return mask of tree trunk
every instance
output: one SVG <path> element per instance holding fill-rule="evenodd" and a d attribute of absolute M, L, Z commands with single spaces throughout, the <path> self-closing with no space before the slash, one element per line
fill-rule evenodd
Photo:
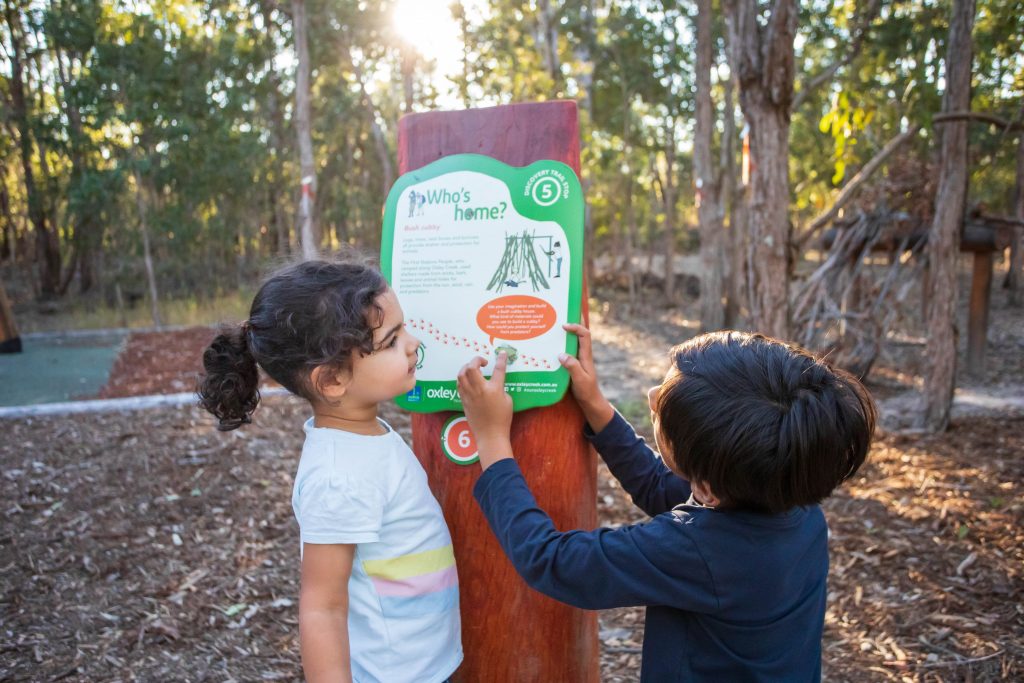
<path fill-rule="evenodd" d="M 696 119 L 693 156 L 700 241 L 700 254 L 702 266 L 700 289 L 701 330 L 707 332 L 722 329 L 725 322 L 722 301 L 722 288 L 724 263 L 721 216 L 719 206 L 719 190 L 712 161 L 712 140 L 714 132 L 713 104 L 711 93 L 711 72 L 713 61 L 712 11 L 710 0 L 697 0 L 696 114 Z"/>
<path fill-rule="evenodd" d="M 5 183 L 0 181 L 0 216 L 3 220 L 3 226 L 0 230 L 0 260 L 6 260 L 13 265 L 16 259 L 16 235 L 14 221 L 10 208 L 9 194 Z M 0 178 L 6 178 L 6 168 L 0 163 Z"/>
<path fill-rule="evenodd" d="M 623 178 L 625 185 L 625 208 L 623 214 L 623 246 L 622 251 L 624 268 L 627 284 L 629 305 L 632 309 L 636 302 L 636 287 L 633 261 L 636 229 L 635 212 L 633 200 L 634 185 L 633 180 L 633 172 L 629 167 L 629 160 L 631 156 L 629 108 L 629 93 L 623 89 L 622 97 L 623 111 L 623 129 L 622 134 L 624 151 L 623 156 L 627 161 Z M 671 264 L 666 263 L 666 273 Z"/>
<path fill-rule="evenodd" d="M 1006 284 L 1009 291 L 1009 303 L 1013 306 L 1021 306 L 1021 293 L 1024 263 L 1024 226 L 1018 225 L 1013 230 L 1010 251 L 1010 261 Z M 1024 132 L 1021 132 L 1018 137 L 1016 167 L 1015 208 L 1015 215 L 1018 220 L 1024 221 Z"/>
<path fill-rule="evenodd" d="M 670 116 L 666 122 L 665 133 L 666 172 L 663 187 L 663 195 L 665 218 L 664 254 L 666 266 L 665 271 L 664 290 L 667 300 L 673 302 L 675 295 L 676 278 L 673 265 L 674 259 L 677 226 L 676 203 L 676 187 L 675 183 L 676 163 L 675 116 Z"/>
<path fill-rule="evenodd" d="M 73 246 L 74 258 L 70 261 L 62 288 L 62 294 L 73 277 L 76 268 L 79 275 L 79 292 L 86 293 L 94 286 L 94 273 L 93 266 L 94 252 L 102 243 L 104 227 L 94 202 L 90 202 L 86 205 L 76 207 L 70 212 L 74 223 Z M 72 163 L 71 176 L 73 185 L 77 185 L 83 176 L 94 171 L 89 160 L 88 138 L 83 127 L 81 113 L 71 96 L 71 80 L 70 67 L 66 71 L 62 51 L 56 48 L 53 55 L 56 63 L 56 71 L 64 96 L 61 98 L 69 125 L 70 143 L 69 155 Z"/>
<path fill-rule="evenodd" d="M 135 168 L 134 173 L 137 209 L 139 214 L 140 228 L 143 240 L 144 263 L 147 276 L 150 298 L 152 319 L 155 328 L 162 328 L 162 323 L 158 303 L 158 293 L 152 256 L 148 222 L 147 189 L 139 171 Z"/>
<path fill-rule="evenodd" d="M 383 204 L 394 181 L 394 175 L 391 160 L 390 150 L 387 145 L 386 137 L 378 122 L 378 111 L 365 86 L 364 75 L 361 67 L 350 55 L 350 59 L 360 92 L 362 104 L 366 112 L 374 144 L 381 167 L 382 173 L 382 194 L 379 202 Z"/>
<path fill-rule="evenodd" d="M 581 6 L 581 35 L 579 40 L 575 41 L 574 52 L 575 60 L 580 69 L 577 79 L 579 83 L 580 94 L 578 102 L 580 108 L 586 115 L 582 122 L 584 140 L 594 128 L 594 113 L 593 109 L 594 95 L 594 72 L 593 49 L 595 34 L 593 0 L 584 0 Z M 593 226 L 592 209 L 589 202 L 585 202 L 584 211 L 584 244 L 593 245 Z M 587 282 L 595 282 L 593 251 L 588 248 L 585 252 L 585 269 Z M 581 172 L 581 183 L 584 197 L 588 197 L 591 186 L 590 171 Z"/>
<path fill-rule="evenodd" d="M 948 425 L 953 396 L 956 366 L 956 313 L 958 293 L 957 272 L 960 232 L 962 227 L 967 188 L 967 120 L 945 122 L 942 134 L 941 161 L 933 222 L 927 245 L 931 288 L 928 294 L 927 339 L 922 426 L 929 431 L 943 431 Z M 971 35 L 975 14 L 975 0 L 954 0 L 945 62 L 946 82 L 943 104 L 944 111 L 969 111 L 971 96 L 972 40 Z"/>
<path fill-rule="evenodd" d="M 39 295 L 45 299 L 56 298 L 60 285 L 61 261 L 57 238 L 48 225 L 44 204 L 43 193 L 36 184 L 34 170 L 32 165 L 33 143 L 27 108 L 24 75 L 24 55 L 21 37 L 21 21 L 15 9 L 5 2 L 5 13 L 11 45 L 9 57 L 11 64 L 10 97 L 12 118 L 18 130 L 20 156 L 23 172 L 29 215 L 35 234 L 36 251 L 35 258 L 40 263 L 39 282 Z"/>
<path fill-rule="evenodd" d="M 738 192 L 736 153 L 736 134 L 734 88 L 735 78 L 731 73 L 729 79 L 724 83 L 723 130 L 722 143 L 720 149 L 720 161 L 721 181 L 719 207 L 724 226 L 727 206 L 729 210 L 728 229 L 725 233 L 726 272 L 725 277 L 725 327 L 731 329 L 737 326 L 742 306 L 743 276 L 742 258 L 742 237 L 745 224 L 742 220 L 742 196 Z"/>
<path fill-rule="evenodd" d="M 549 0 L 538 0 L 538 37 L 537 44 L 541 54 L 545 69 L 554 83 L 555 91 L 552 95 L 556 96 L 560 91 L 562 82 L 560 61 L 558 53 L 558 24 Z"/>
<path fill-rule="evenodd" d="M 15 321 L 12 308 L 8 300 L 2 281 L 0 281 L 0 354 L 13 353 L 20 353 L 22 350 L 22 342 Z"/>
<path fill-rule="evenodd" d="M 413 48 L 408 45 L 404 45 L 401 49 L 401 73 L 403 89 L 403 112 L 407 114 L 413 112 L 414 94 L 414 78 L 416 59 L 416 54 Z"/>
<path fill-rule="evenodd" d="M 622 227 L 623 231 L 622 252 L 624 274 L 626 278 L 629 306 L 635 305 L 637 297 L 635 271 L 633 260 L 635 247 L 636 222 L 633 198 L 634 190 L 633 176 L 627 172 L 623 178 L 626 184 L 625 193 L 625 207 Z"/>
<path fill-rule="evenodd" d="M 788 215 L 790 189 L 788 177 L 790 109 L 793 94 L 794 48 L 798 9 L 794 0 L 776 0 L 764 26 L 759 22 L 759 8 L 756 0 L 724 0 L 730 39 L 730 67 L 738 76 L 740 104 L 750 131 L 751 172 L 748 209 L 750 243 L 749 264 L 751 318 L 753 327 L 761 332 L 781 338 L 789 338 L 790 225 Z"/>
<path fill-rule="evenodd" d="M 292 235 L 282 200 L 287 193 L 284 168 L 284 158 L 285 154 L 283 117 L 278 99 L 280 92 L 280 81 L 272 62 L 268 74 L 268 82 L 271 87 L 267 99 L 268 114 L 270 119 L 269 136 L 273 157 L 272 166 L 274 177 L 269 184 L 269 197 L 271 213 L 276 235 L 276 251 L 279 256 L 284 256 L 293 251 Z M 261 11 L 268 36 L 272 42 L 275 26 L 272 20 L 272 7 L 268 1 L 260 2 Z"/>
<path fill-rule="evenodd" d="M 296 53 L 298 59 L 295 96 L 296 102 L 295 123 L 300 155 L 300 165 L 301 189 L 297 214 L 303 259 L 309 260 L 317 257 L 319 249 L 319 230 L 316 224 L 314 207 L 317 188 L 316 170 L 313 154 L 311 131 L 311 70 L 308 43 L 308 29 L 305 4 L 304 0 L 292 0 L 293 29 Z"/>

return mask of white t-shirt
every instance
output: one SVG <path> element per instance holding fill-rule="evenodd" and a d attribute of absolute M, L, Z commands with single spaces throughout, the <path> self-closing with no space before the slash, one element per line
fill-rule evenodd
<path fill-rule="evenodd" d="M 314 427 L 312 417 L 304 425 L 306 437 L 296 476 L 292 501 L 303 544 L 356 544 L 350 581 L 348 622 L 353 679 L 357 683 L 439 683 L 450 677 L 462 660 L 458 583 L 451 538 L 437 501 L 430 492 L 424 470 L 404 440 L 381 420 L 388 433 L 377 436 L 359 435 L 335 429 Z"/>

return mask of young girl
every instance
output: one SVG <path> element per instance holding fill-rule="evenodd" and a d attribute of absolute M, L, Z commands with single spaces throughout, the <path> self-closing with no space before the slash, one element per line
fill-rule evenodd
<path fill-rule="evenodd" d="M 308 399 L 314 416 L 304 423 L 305 441 L 294 484 L 293 505 L 301 536 L 300 642 L 303 666 L 308 681 L 407 682 L 440 683 L 452 674 L 462 660 L 457 578 L 451 539 L 438 504 L 431 495 L 423 469 L 401 437 L 377 415 L 377 404 L 414 388 L 418 340 L 405 329 L 400 303 L 379 272 L 362 264 L 310 261 L 286 268 L 269 279 L 256 294 L 247 322 L 216 337 L 202 357 L 206 371 L 200 391 L 201 405 L 219 419 L 219 430 L 231 430 L 249 422 L 259 400 L 257 367 L 294 394 Z"/>

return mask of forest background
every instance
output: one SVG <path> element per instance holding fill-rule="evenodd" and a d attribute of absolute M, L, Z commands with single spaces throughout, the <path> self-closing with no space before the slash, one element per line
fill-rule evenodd
<path fill-rule="evenodd" d="M 372 253 L 379 247 L 381 205 L 395 177 L 396 122 L 404 113 L 562 98 L 580 103 L 590 281 L 622 291 L 628 305 L 669 305 L 700 294 L 701 328 L 751 327 L 833 352 L 860 316 L 822 290 L 820 236 L 830 227 L 867 215 L 940 231 L 941 214 L 987 213 L 1007 217 L 1021 211 L 1024 1 L 853 0 L 757 3 L 753 0 L 520 2 L 505 0 L 119 2 L 107 0 L 4 0 L 0 58 L 0 276 L 24 328 L 208 322 L 241 314 L 262 272 L 279 259 L 356 247 Z M 942 343 L 957 296 L 957 278 L 943 275 L 933 254 L 932 301 L 953 303 L 923 316 L 922 328 Z M 947 370 L 940 410 L 927 421 L 937 429 L 946 425 L 953 380 Z M 943 133 L 956 128 L 968 143 L 961 155 L 944 152 Z M 966 200 L 936 189 L 947 178 L 969 188 Z M 949 65 L 968 75 L 958 108 Z M 859 333 L 875 343 L 892 329 L 877 321 Z M 1017 269 L 1004 264 L 1007 286 L 1018 287 Z M 700 257 L 687 271 L 687 253 Z"/>

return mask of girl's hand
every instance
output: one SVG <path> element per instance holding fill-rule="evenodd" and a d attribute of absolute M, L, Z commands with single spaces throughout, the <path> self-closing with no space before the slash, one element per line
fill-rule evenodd
<path fill-rule="evenodd" d="M 484 378 L 480 369 L 487 364 L 487 360 L 479 356 L 475 357 L 460 370 L 457 377 L 457 385 L 462 401 L 464 410 L 478 447 L 481 466 L 484 470 L 498 460 L 512 457 L 510 434 L 513 411 L 512 398 L 504 391 L 507 357 L 505 352 L 500 352 L 490 380 Z"/>
<path fill-rule="evenodd" d="M 601 392 L 593 359 L 592 342 L 590 332 L 585 326 L 577 324 L 566 324 L 561 327 L 567 331 L 577 336 L 579 343 L 578 359 L 563 353 L 558 357 L 562 365 L 568 370 L 571 380 L 571 391 L 579 404 L 592 431 L 599 432 L 608 424 L 614 415 L 614 409 Z"/>

